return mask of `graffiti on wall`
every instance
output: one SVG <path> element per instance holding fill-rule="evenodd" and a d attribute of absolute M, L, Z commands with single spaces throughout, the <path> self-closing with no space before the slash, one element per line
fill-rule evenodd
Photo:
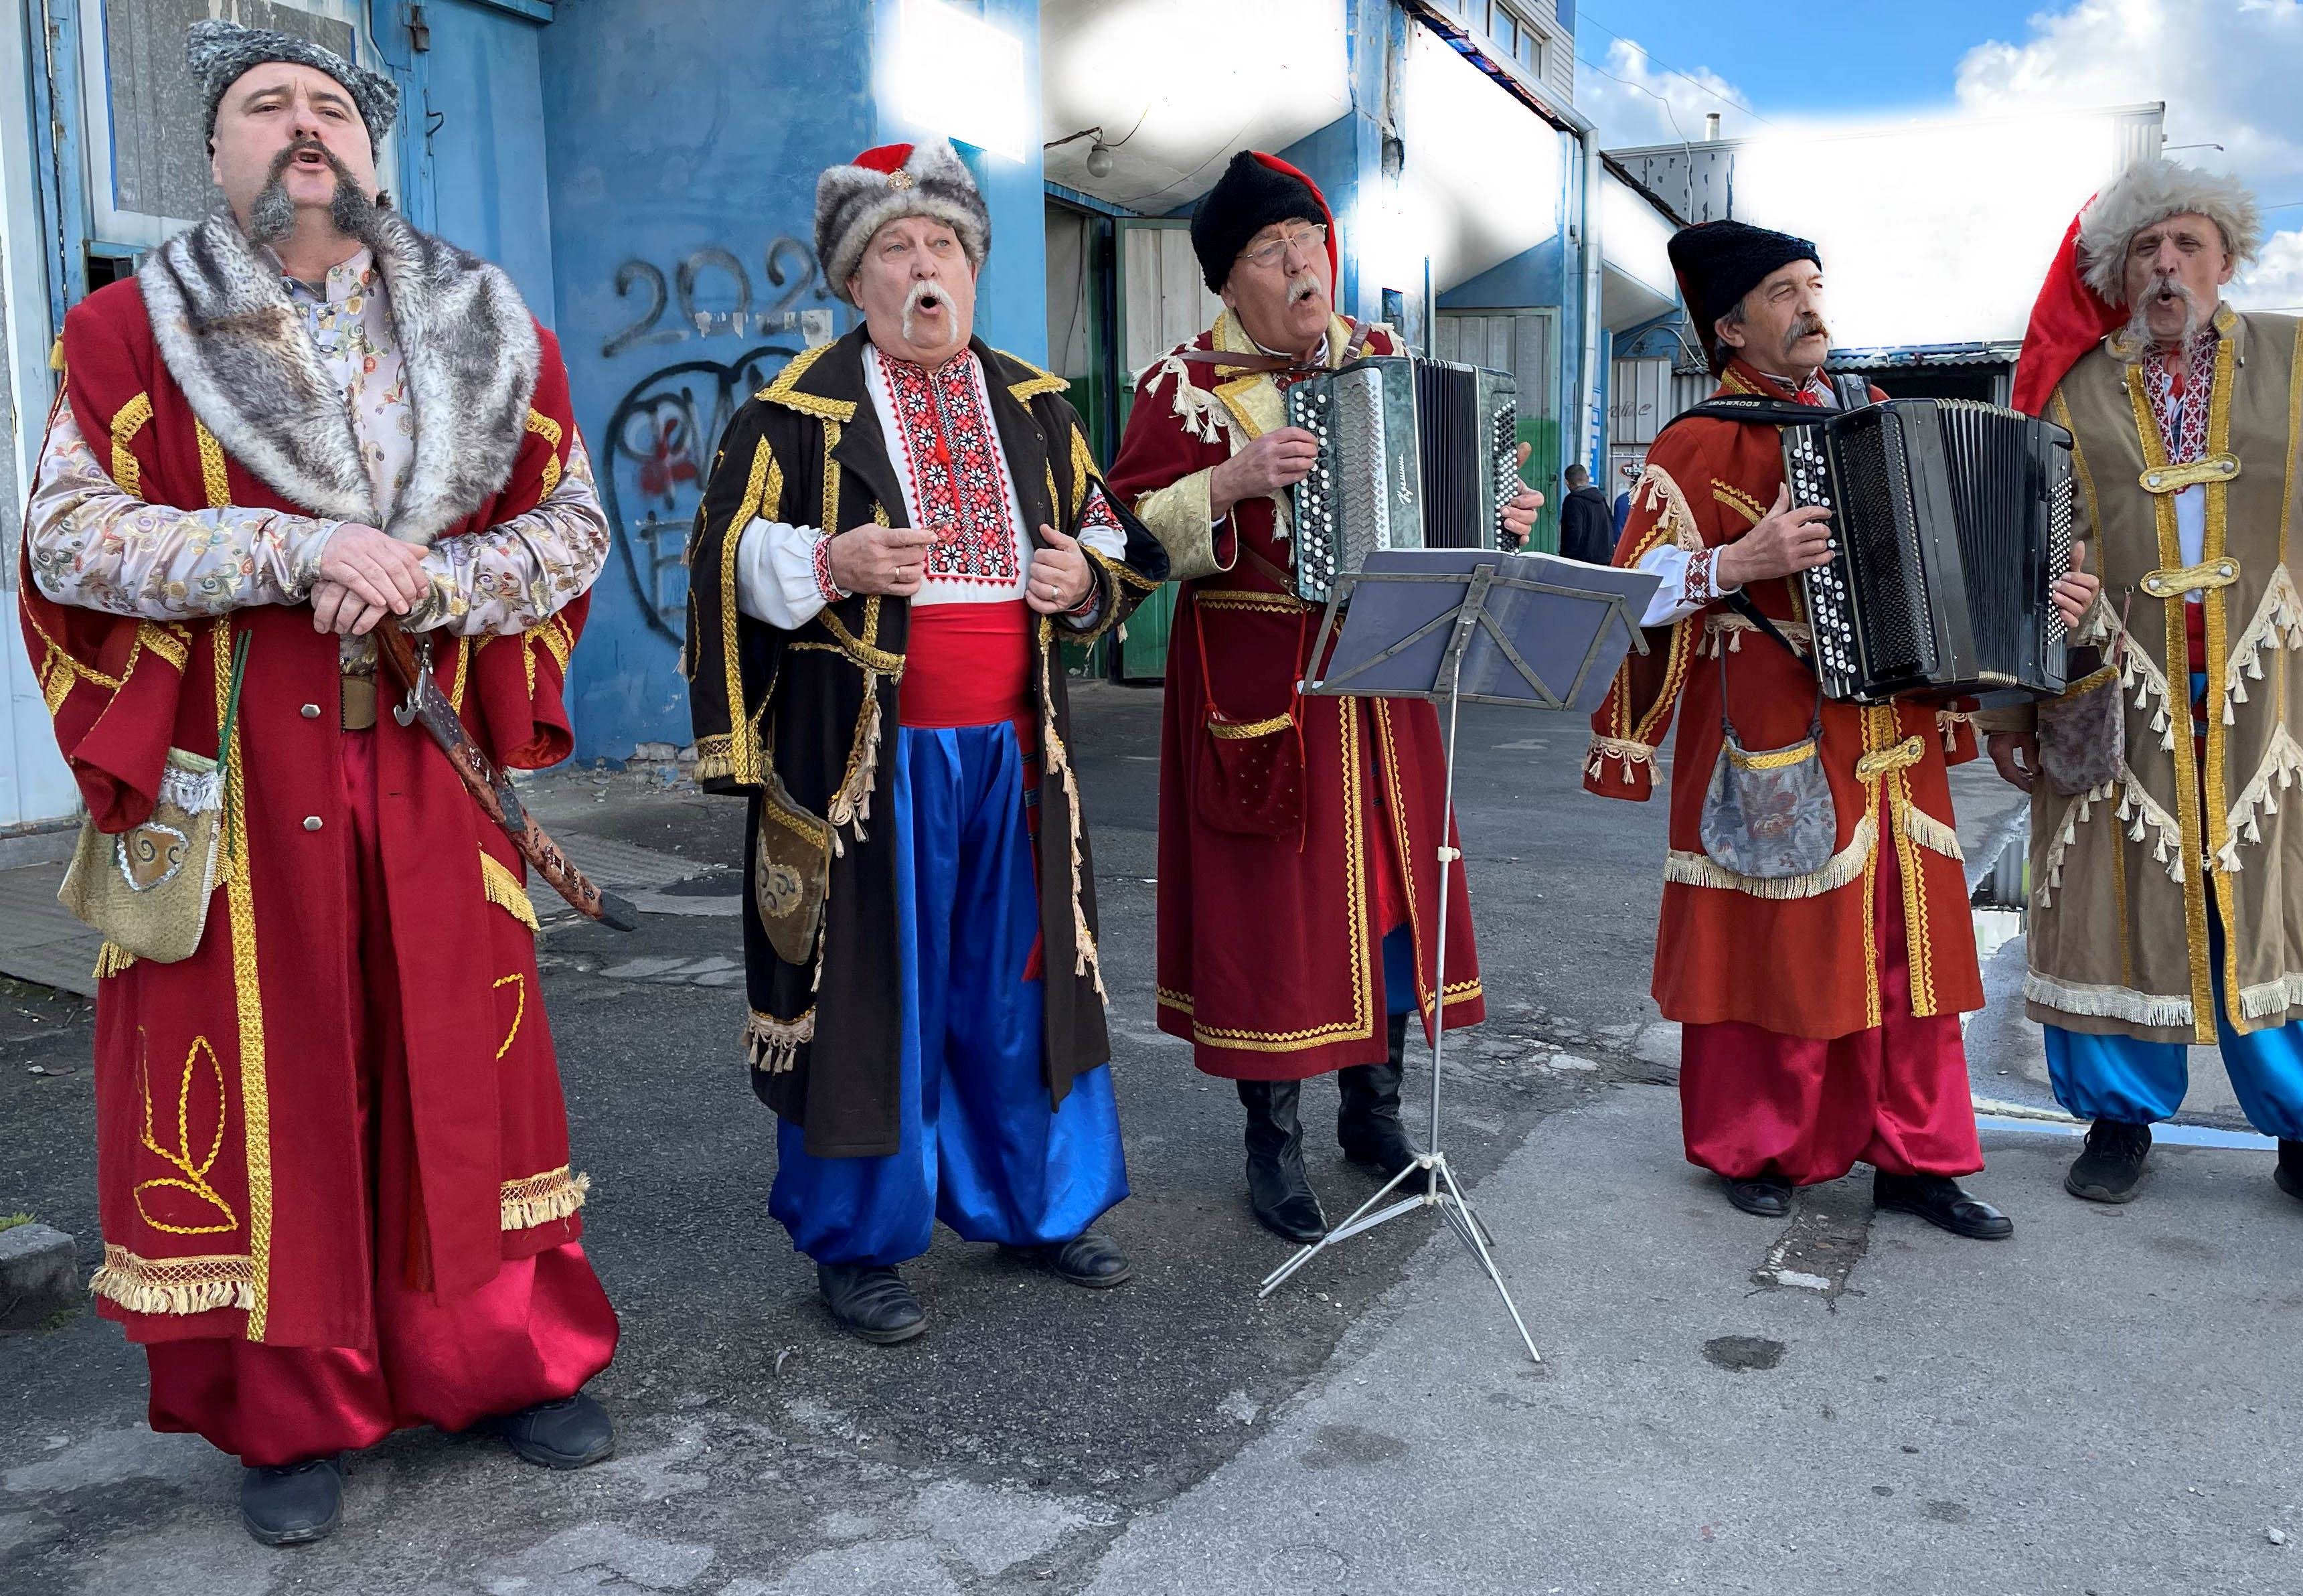
<path fill-rule="evenodd" d="M 634 258 L 620 265 L 613 279 L 617 295 L 632 304 L 632 318 L 602 342 L 603 358 L 649 354 L 695 340 L 767 339 L 728 360 L 695 357 L 659 366 L 634 383 L 619 401 L 607 422 L 599 486 L 626 574 L 648 628 L 677 647 L 683 642 L 687 593 L 686 544 L 718 439 L 735 410 L 802 349 L 834 336 L 836 315 L 812 249 L 787 235 L 772 241 L 760 258 L 768 292 L 757 296 L 742 257 L 719 245 L 701 248 L 681 259 L 669 276 L 655 264 Z"/>

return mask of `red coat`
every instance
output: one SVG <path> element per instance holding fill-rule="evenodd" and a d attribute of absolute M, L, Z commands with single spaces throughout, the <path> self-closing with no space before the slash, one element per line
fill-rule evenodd
<path fill-rule="evenodd" d="M 99 983 L 96 1048 L 99 1200 L 106 1251 L 97 1306 L 141 1342 L 223 1336 L 299 1347 L 372 1347 L 370 1203 L 358 1127 L 351 1001 L 342 989 L 359 924 L 339 861 L 347 811 L 339 764 L 338 639 L 314 630 L 308 607 L 260 607 L 189 624 L 142 622 L 55 604 L 39 594 L 26 565 L 19 575 L 25 640 L 55 715 L 58 741 L 98 827 L 123 831 L 150 815 L 169 747 L 215 756 L 232 646 L 249 640 L 225 807 L 237 843 L 221 861 L 200 946 L 180 963 L 137 960 Z M 570 1174 L 561 1086 L 541 1000 L 521 863 L 426 736 L 381 715 L 375 730 L 384 857 L 421 1184 L 420 1211 L 378 1219 L 410 1226 L 411 1254 L 428 1262 L 428 1286 L 451 1297 L 493 1279 L 500 1262 L 574 1239 L 584 1183 Z M 189 509 L 227 504 L 298 511 L 216 445 L 158 357 L 138 285 L 125 282 L 94 293 L 65 319 L 66 402 L 118 482 L 148 501 Z M 440 642 L 436 670 L 479 743 L 509 765 L 543 766 L 570 752 L 561 675 L 585 616 L 582 600 L 525 637 Z M 557 348 L 547 332 L 529 426 L 507 482 L 449 532 L 478 530 L 532 510 L 561 469 L 576 431 Z"/>
<path fill-rule="evenodd" d="M 1669 849 L 1652 991 L 1666 1018 L 1685 1023 L 1745 1022 L 1781 1034 L 1826 1040 L 1880 1025 L 1879 954 L 1871 908 L 1880 847 L 1894 847 L 1902 869 L 1913 1014 L 1923 1017 L 1978 1009 L 1983 1000 L 1946 766 L 1975 756 L 1966 716 L 1917 705 L 1822 704 L 1823 753 L 1839 823 L 1835 860 L 1812 879 L 1738 884 L 1703 854 L 1699 830 L 1704 794 L 1722 747 L 1721 660 L 1739 737 L 1753 751 L 1784 747 L 1805 737 L 1818 701 L 1814 673 L 1718 604 L 1649 637 L 1651 653 L 1628 657 L 1599 714 L 1583 785 L 1597 795 L 1645 801 L 1653 789 L 1656 754 L 1676 708 L 1682 711 L 1673 755 Z M 1651 448 L 1615 560 L 1628 568 L 1657 546 L 1713 547 L 1738 539 L 1764 516 L 1783 482 L 1779 435 L 1776 427 L 1697 418 L 1672 424 Z M 1759 608 L 1804 643 L 1805 617 L 1789 580 L 1770 578 L 1748 587 Z M 1720 393 L 1761 393 L 1762 380 L 1739 360 L 1724 374 Z"/>
<path fill-rule="evenodd" d="M 1299 701 L 1306 816 L 1301 838 L 1246 836 L 1207 825 L 1193 800 L 1208 739 L 1204 727 L 1210 680 L 1227 719 L 1249 722 L 1288 714 L 1320 621 L 1237 551 L 1245 548 L 1284 568 L 1291 558 L 1270 498 L 1235 507 L 1219 544 L 1227 571 L 1183 584 L 1169 646 L 1163 721 L 1158 868 L 1157 1010 L 1160 1029 L 1194 1043 L 1197 1067 L 1216 1077 L 1295 1080 L 1388 1054 L 1381 940 L 1394 925 L 1412 925 L 1416 950 L 1416 999 L 1428 1031 L 1439 1005 L 1431 983 L 1439 924 L 1437 852 L 1444 808 L 1444 747 L 1435 711 L 1424 702 L 1308 697 Z M 1146 497 L 1219 464 L 1265 428 L 1271 383 L 1198 367 L 1191 381 L 1202 392 L 1230 390 L 1199 427 L 1177 411 L 1176 371 L 1159 366 L 1142 380 L 1109 486 L 1143 515 Z M 1446 1018 L 1452 1029 L 1485 1017 L 1464 872 L 1450 873 Z M 1191 347 L 1239 347 L 1226 318 Z M 1371 353 L 1393 349 L 1379 329 L 1370 337 Z"/>

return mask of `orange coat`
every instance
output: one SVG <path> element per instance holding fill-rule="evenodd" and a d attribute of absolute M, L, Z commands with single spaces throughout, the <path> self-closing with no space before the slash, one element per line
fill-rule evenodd
<path fill-rule="evenodd" d="M 1894 848 L 1900 868 L 1914 1013 L 1922 1017 L 1973 1010 L 1983 1004 L 1962 865 L 1947 786 L 1947 766 L 1976 753 L 1965 714 L 1916 705 L 1822 704 L 1822 753 L 1837 813 L 1837 847 L 1828 865 L 1807 876 L 1762 882 L 1730 874 L 1704 854 L 1699 836 L 1703 798 L 1723 745 L 1722 678 L 1741 739 L 1754 751 L 1784 747 L 1805 738 L 1818 699 L 1812 671 L 1721 604 L 1649 633 L 1650 654 L 1628 657 L 1598 714 L 1583 785 L 1599 796 L 1645 801 L 1653 788 L 1658 751 L 1675 710 L 1683 712 L 1673 763 L 1669 846 L 1652 992 L 1666 1018 L 1684 1023 L 1745 1022 L 1784 1034 L 1826 1040 L 1880 1026 L 1880 957 L 1871 909 L 1883 846 Z M 1716 547 L 1740 537 L 1766 515 L 1783 481 L 1776 427 L 1697 417 L 1671 425 L 1651 447 L 1615 559 L 1628 568 L 1658 546 Z M 1787 578 L 1751 583 L 1750 597 L 1804 652 L 1808 638 L 1801 604 Z M 1723 376 L 1720 394 L 1763 391 L 1758 374 L 1736 361 Z"/>

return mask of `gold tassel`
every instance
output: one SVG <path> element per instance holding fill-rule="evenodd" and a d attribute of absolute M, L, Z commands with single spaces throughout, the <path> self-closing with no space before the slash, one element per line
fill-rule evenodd
<path fill-rule="evenodd" d="M 102 943 L 93 972 L 93 978 L 99 980 L 109 978 L 122 974 L 137 961 L 137 955 L 107 940 Z"/>

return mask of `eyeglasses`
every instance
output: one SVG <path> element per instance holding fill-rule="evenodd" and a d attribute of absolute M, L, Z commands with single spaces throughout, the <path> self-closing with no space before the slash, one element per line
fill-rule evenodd
<path fill-rule="evenodd" d="M 1243 252 L 1237 258 L 1260 268 L 1268 269 L 1278 265 L 1287 249 L 1292 247 L 1308 259 L 1324 249 L 1329 232 L 1328 226 L 1315 224 L 1271 241 L 1253 250 Z"/>

